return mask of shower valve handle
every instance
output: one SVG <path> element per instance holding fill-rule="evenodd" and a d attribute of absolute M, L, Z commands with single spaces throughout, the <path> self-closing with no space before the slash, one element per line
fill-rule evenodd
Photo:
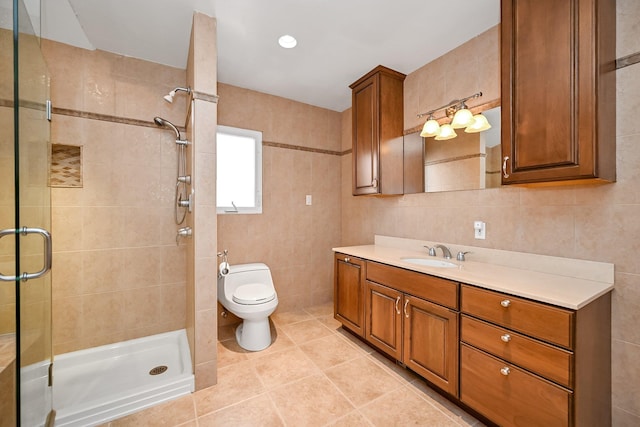
<path fill-rule="evenodd" d="M 182 199 L 180 196 L 177 201 L 178 207 L 187 208 L 190 213 L 192 212 L 192 194 L 189 194 L 186 199 Z"/>
<path fill-rule="evenodd" d="M 179 238 L 182 237 L 191 237 L 192 235 L 192 231 L 191 227 L 186 226 L 188 227 L 179 228 L 176 235 L 176 243 L 178 246 L 179 242 Z"/>

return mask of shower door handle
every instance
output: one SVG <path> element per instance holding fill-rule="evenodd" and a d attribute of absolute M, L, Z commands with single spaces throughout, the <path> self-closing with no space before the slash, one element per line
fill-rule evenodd
<path fill-rule="evenodd" d="M 46 230 L 39 228 L 24 227 L 17 229 L 8 229 L 0 230 L 0 238 L 9 235 L 15 235 L 19 234 L 25 236 L 29 234 L 38 234 L 42 236 L 44 241 L 44 265 L 42 269 L 34 273 L 25 272 L 18 276 L 7 276 L 0 273 L 0 281 L 14 281 L 19 280 L 24 281 L 41 277 L 51 269 L 52 263 L 52 243 L 51 234 Z"/>

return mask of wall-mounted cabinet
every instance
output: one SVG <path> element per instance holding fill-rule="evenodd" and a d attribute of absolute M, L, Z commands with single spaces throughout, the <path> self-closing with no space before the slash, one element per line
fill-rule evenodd
<path fill-rule="evenodd" d="M 353 195 L 403 195 L 403 83 L 405 75 L 382 66 L 378 66 L 350 86 L 352 94 Z"/>
<path fill-rule="evenodd" d="M 502 126 L 503 184 L 517 184 L 559 181 L 615 181 L 615 92 L 615 0 L 502 0 L 502 54 Z"/>

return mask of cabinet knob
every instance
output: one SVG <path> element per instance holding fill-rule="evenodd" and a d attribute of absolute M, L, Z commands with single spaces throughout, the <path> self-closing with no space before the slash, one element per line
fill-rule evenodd
<path fill-rule="evenodd" d="M 395 303 L 395 309 L 397 314 L 399 315 L 400 313 L 399 304 L 401 297 L 402 296 L 398 296 Z"/>
<path fill-rule="evenodd" d="M 509 159 L 509 156 L 505 156 L 504 159 L 502 169 L 504 179 L 505 178 L 509 178 L 509 174 L 507 172 L 507 163 Z"/>
<path fill-rule="evenodd" d="M 511 301 L 507 299 L 500 301 L 501 306 L 506 308 L 510 306 L 511 302 Z"/>
<path fill-rule="evenodd" d="M 349 257 L 345 257 L 344 260 L 344 262 L 348 263 L 350 262 L 350 258 Z"/>
<path fill-rule="evenodd" d="M 510 368 L 508 367 L 504 367 L 500 369 L 500 373 L 505 376 L 508 376 L 510 373 Z"/>
<path fill-rule="evenodd" d="M 372 184 L 371 184 L 373 188 L 377 188 L 378 186 L 378 181 L 377 179 L 373 179 L 372 182 Z"/>
<path fill-rule="evenodd" d="M 507 343 L 511 340 L 511 336 L 509 334 L 505 334 L 501 336 L 501 340 L 506 343 Z"/>

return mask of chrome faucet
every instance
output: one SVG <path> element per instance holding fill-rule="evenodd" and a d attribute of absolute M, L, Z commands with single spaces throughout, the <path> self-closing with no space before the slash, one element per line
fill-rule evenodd
<path fill-rule="evenodd" d="M 445 246 L 441 244 L 437 244 L 432 248 L 439 248 L 441 249 L 443 253 L 443 257 L 446 259 L 451 259 L 452 256 L 450 250 Z"/>

